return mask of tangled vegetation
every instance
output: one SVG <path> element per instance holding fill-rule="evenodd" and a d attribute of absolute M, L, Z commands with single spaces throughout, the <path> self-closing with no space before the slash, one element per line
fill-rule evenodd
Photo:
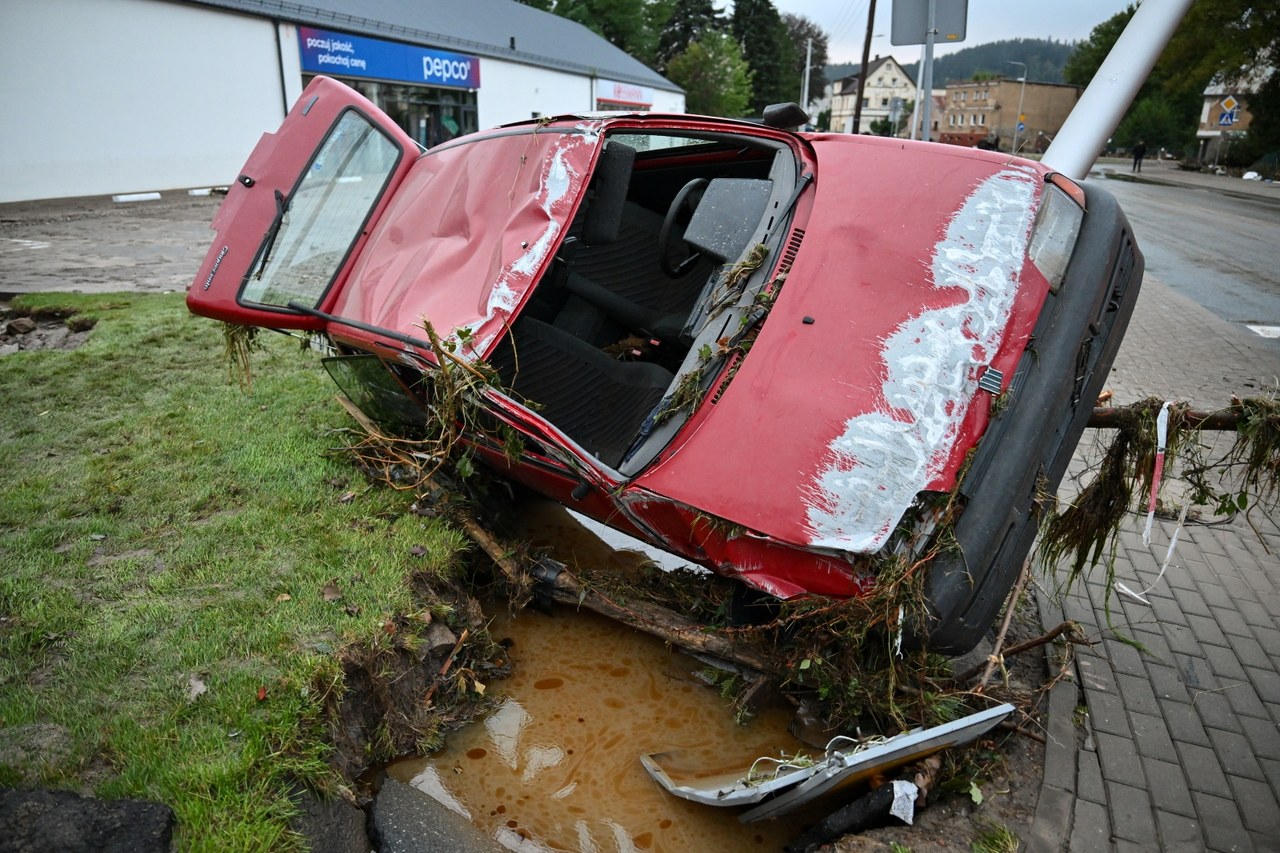
<path fill-rule="evenodd" d="M 1280 485 L 1280 404 L 1273 398 L 1233 399 L 1228 407 L 1218 412 L 1196 412 L 1183 402 L 1170 405 L 1163 465 L 1190 487 L 1184 499 L 1190 506 L 1205 507 L 1216 516 L 1233 516 L 1260 506 L 1274 506 Z M 1120 526 L 1138 499 L 1151 493 L 1157 450 L 1156 421 L 1164 402 L 1155 397 L 1106 411 L 1106 423 L 1115 429 L 1093 478 L 1062 510 L 1048 514 L 1041 529 L 1039 556 L 1048 571 L 1064 562 L 1069 564 L 1066 584 L 1073 583 L 1082 572 L 1105 561 L 1110 573 Z M 1204 436 L 1207 429 L 1232 431 L 1235 435 L 1227 451 L 1215 455 L 1216 443 Z"/>

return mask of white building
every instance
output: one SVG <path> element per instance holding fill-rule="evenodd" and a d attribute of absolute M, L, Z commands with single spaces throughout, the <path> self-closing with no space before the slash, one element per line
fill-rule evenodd
<path fill-rule="evenodd" d="M 831 131 L 849 133 L 870 133 L 872 124 L 890 119 L 893 115 L 896 101 L 898 122 L 903 123 L 908 114 L 904 107 L 916 97 L 916 84 L 894 58 L 877 56 L 869 65 L 863 93 L 863 102 L 858 129 L 853 129 L 853 119 L 857 102 L 859 75 L 855 74 L 836 81 L 833 85 L 831 124 Z"/>
<path fill-rule="evenodd" d="M 298 0 L 0 0 L 0 29 L 5 35 L 8 71 L 0 77 L 0 202 L 229 184 L 262 133 L 277 127 L 311 75 L 324 74 L 350 83 L 375 102 L 425 146 L 465 132 L 532 117 L 604 109 L 645 109 L 683 113 L 685 96 L 677 86 L 579 24 L 510 0 Z"/>

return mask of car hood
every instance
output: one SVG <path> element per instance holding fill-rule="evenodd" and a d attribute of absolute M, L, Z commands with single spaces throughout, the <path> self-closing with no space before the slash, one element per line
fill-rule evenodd
<path fill-rule="evenodd" d="M 921 490 L 951 490 L 966 456 L 987 425 L 992 395 L 977 386 L 989 367 L 1011 377 L 1047 291 L 1047 283 L 1025 256 L 1044 173 L 1031 163 L 975 156 L 961 149 L 835 135 L 812 138 L 818 161 L 812 201 L 799 250 L 766 322 L 728 387 L 690 428 L 690 435 L 637 481 L 650 492 L 716 514 L 751 530 L 803 547 L 845 553 L 870 553 L 883 546 Z"/>

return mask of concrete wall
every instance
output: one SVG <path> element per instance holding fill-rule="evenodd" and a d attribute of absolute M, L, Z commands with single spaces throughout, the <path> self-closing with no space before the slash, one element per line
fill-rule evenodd
<path fill-rule="evenodd" d="M 478 122 L 481 129 L 531 118 L 535 112 L 542 117 L 595 110 L 595 82 L 590 77 L 520 64 L 484 57 L 481 61 L 481 87 L 478 99 Z M 685 113 L 685 99 L 682 93 L 654 89 L 652 112 Z"/>
<path fill-rule="evenodd" d="M 270 21 L 215 12 L 159 0 L 0 0 L 0 29 L 5 35 L 7 69 L 0 79 L 0 201 L 110 194 L 230 183 L 263 131 L 278 126 L 285 112 L 275 26 Z"/>
<path fill-rule="evenodd" d="M 477 100 L 479 129 L 486 129 L 497 125 L 531 118 L 535 112 L 541 115 L 556 115 L 566 113 L 587 111 L 594 108 L 592 80 L 585 76 L 482 57 L 480 87 Z"/>

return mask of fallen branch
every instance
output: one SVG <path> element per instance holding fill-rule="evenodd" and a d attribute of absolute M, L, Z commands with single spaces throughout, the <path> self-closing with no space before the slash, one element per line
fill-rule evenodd
<path fill-rule="evenodd" d="M 552 571 L 540 571 L 536 576 L 542 587 L 555 601 L 572 606 L 584 607 L 637 629 L 654 635 L 671 644 L 693 652 L 704 653 L 776 678 L 786 677 L 789 673 L 749 645 L 716 632 L 667 608 L 644 601 L 631 601 L 624 606 L 613 601 L 597 591 L 585 587 L 566 569 L 556 564 Z M 540 566 L 544 568 L 549 564 L 545 560 Z"/>
<path fill-rule="evenodd" d="M 436 679 L 428 688 L 421 701 L 424 706 L 429 706 L 436 690 L 461 650 L 469 634 L 469 629 L 464 629 L 440 669 Z"/>
<path fill-rule="evenodd" d="M 1031 576 L 1031 565 L 1030 560 L 1026 560 L 1011 594 L 1007 600 L 1005 614 L 991 653 L 988 657 L 982 676 L 974 689 L 975 692 L 982 692 L 997 666 L 1004 670 L 1004 662 L 1003 645 L 1022 594 Z"/>
<path fill-rule="evenodd" d="M 1006 720 L 998 724 L 996 729 L 1009 732 L 1026 737 L 1040 744 L 1046 744 L 1046 738 L 1039 733 L 1021 727 L 1016 724 Z"/>
<path fill-rule="evenodd" d="M 1071 634 L 1070 641 L 1092 645 L 1092 642 L 1078 635 L 1079 624 L 1068 619 L 1044 634 L 1014 645 L 1005 650 L 1001 656 L 1003 658 L 1011 657 L 1021 652 L 1047 644 L 1063 634 Z M 960 674 L 953 677 L 953 684 L 962 685 L 972 679 L 990 665 L 989 661 L 985 661 Z"/>
<path fill-rule="evenodd" d="M 1188 409 L 1182 414 L 1186 421 L 1193 429 L 1221 431 L 1235 431 L 1241 420 L 1241 413 L 1236 407 L 1210 412 Z M 1115 429 L 1125 426 L 1131 417 L 1129 410 L 1122 407 L 1095 407 L 1087 423 L 1088 428 Z"/>
<path fill-rule="evenodd" d="M 574 607 L 583 607 L 616 620 L 630 627 L 650 633 L 671 644 L 690 651 L 707 654 L 779 679 L 788 675 L 782 668 L 748 645 L 708 630 L 701 624 L 661 606 L 641 601 L 629 602 L 624 606 L 585 586 L 570 572 L 558 563 L 550 570 L 551 561 L 540 563 L 535 572 L 527 570 L 510 556 L 510 551 L 472 518 L 463 515 L 459 520 L 464 531 L 494 562 L 509 582 L 520 590 L 536 582 L 554 601 Z M 339 403 L 369 434 L 378 435 L 377 429 L 361 411 L 343 396 L 337 396 Z M 424 476 L 417 485 L 432 489 L 439 488 L 430 476 Z"/>

